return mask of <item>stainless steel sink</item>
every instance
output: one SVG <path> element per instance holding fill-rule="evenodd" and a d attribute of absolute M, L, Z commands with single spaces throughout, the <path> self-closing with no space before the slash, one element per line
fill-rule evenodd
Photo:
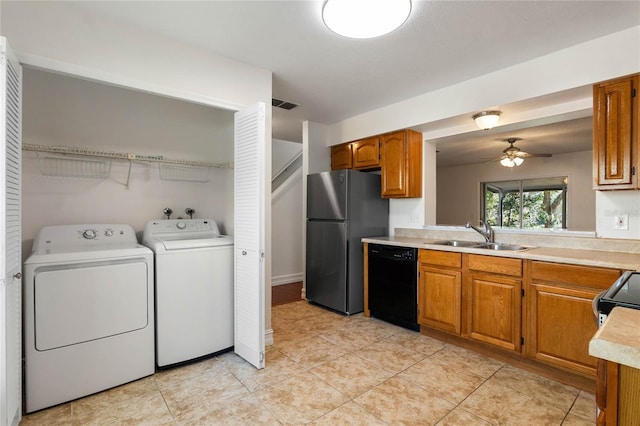
<path fill-rule="evenodd" d="M 531 247 L 516 245 L 496 243 L 484 243 L 475 241 L 453 240 L 443 240 L 441 241 L 437 241 L 431 244 L 438 245 L 443 245 L 455 247 L 459 247 L 474 248 L 490 250 L 511 251 L 521 251 L 531 249 Z"/>
<path fill-rule="evenodd" d="M 530 247 L 522 246 L 518 245 L 514 245 L 495 243 L 483 243 L 478 245 L 474 246 L 474 248 L 488 249 L 493 250 L 516 251 L 521 251 L 529 249 Z"/>
<path fill-rule="evenodd" d="M 475 241 L 452 240 L 451 240 L 445 240 L 441 241 L 438 241 L 431 244 L 440 245 L 445 245 L 455 247 L 472 247 L 477 246 L 484 243 L 482 243 Z"/>

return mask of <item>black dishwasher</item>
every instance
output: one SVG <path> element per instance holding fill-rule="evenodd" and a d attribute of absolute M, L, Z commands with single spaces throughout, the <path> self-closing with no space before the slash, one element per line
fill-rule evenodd
<path fill-rule="evenodd" d="M 368 306 L 372 316 L 409 329 L 419 331 L 419 326 L 417 322 L 417 249 L 374 244 L 369 244 L 368 249 Z"/>

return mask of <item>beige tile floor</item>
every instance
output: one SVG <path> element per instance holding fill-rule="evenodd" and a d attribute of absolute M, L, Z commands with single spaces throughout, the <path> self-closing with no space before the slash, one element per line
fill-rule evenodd
<path fill-rule="evenodd" d="M 232 353 L 182 367 L 160 372 L 144 379 L 24 417 L 22 425 L 277 425 L 281 424 L 352 425 L 594 425 L 595 402 L 593 395 L 477 354 L 362 315 L 344 317 L 302 302 L 273 307 L 274 345 L 267 348 L 265 369 L 257 370 Z"/>

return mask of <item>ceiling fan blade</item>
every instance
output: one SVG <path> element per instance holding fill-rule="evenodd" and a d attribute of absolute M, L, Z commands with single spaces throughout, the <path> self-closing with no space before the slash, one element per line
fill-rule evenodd
<path fill-rule="evenodd" d="M 526 158 L 537 157 L 552 157 L 552 154 L 541 154 L 523 153 L 521 152 L 519 156 L 522 157 Z"/>
<path fill-rule="evenodd" d="M 501 160 L 501 157 L 484 157 L 482 163 L 486 163 L 497 162 Z"/>

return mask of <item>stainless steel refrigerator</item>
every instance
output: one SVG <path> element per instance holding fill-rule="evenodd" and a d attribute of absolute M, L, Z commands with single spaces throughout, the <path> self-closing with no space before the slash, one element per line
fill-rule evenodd
<path fill-rule="evenodd" d="M 307 180 L 306 289 L 306 297 L 311 302 L 348 315 L 364 311 L 363 262 L 363 247 L 361 237 L 388 235 L 389 206 L 388 199 L 381 199 L 380 182 L 380 175 L 350 170 L 340 170 L 308 175 Z"/>

